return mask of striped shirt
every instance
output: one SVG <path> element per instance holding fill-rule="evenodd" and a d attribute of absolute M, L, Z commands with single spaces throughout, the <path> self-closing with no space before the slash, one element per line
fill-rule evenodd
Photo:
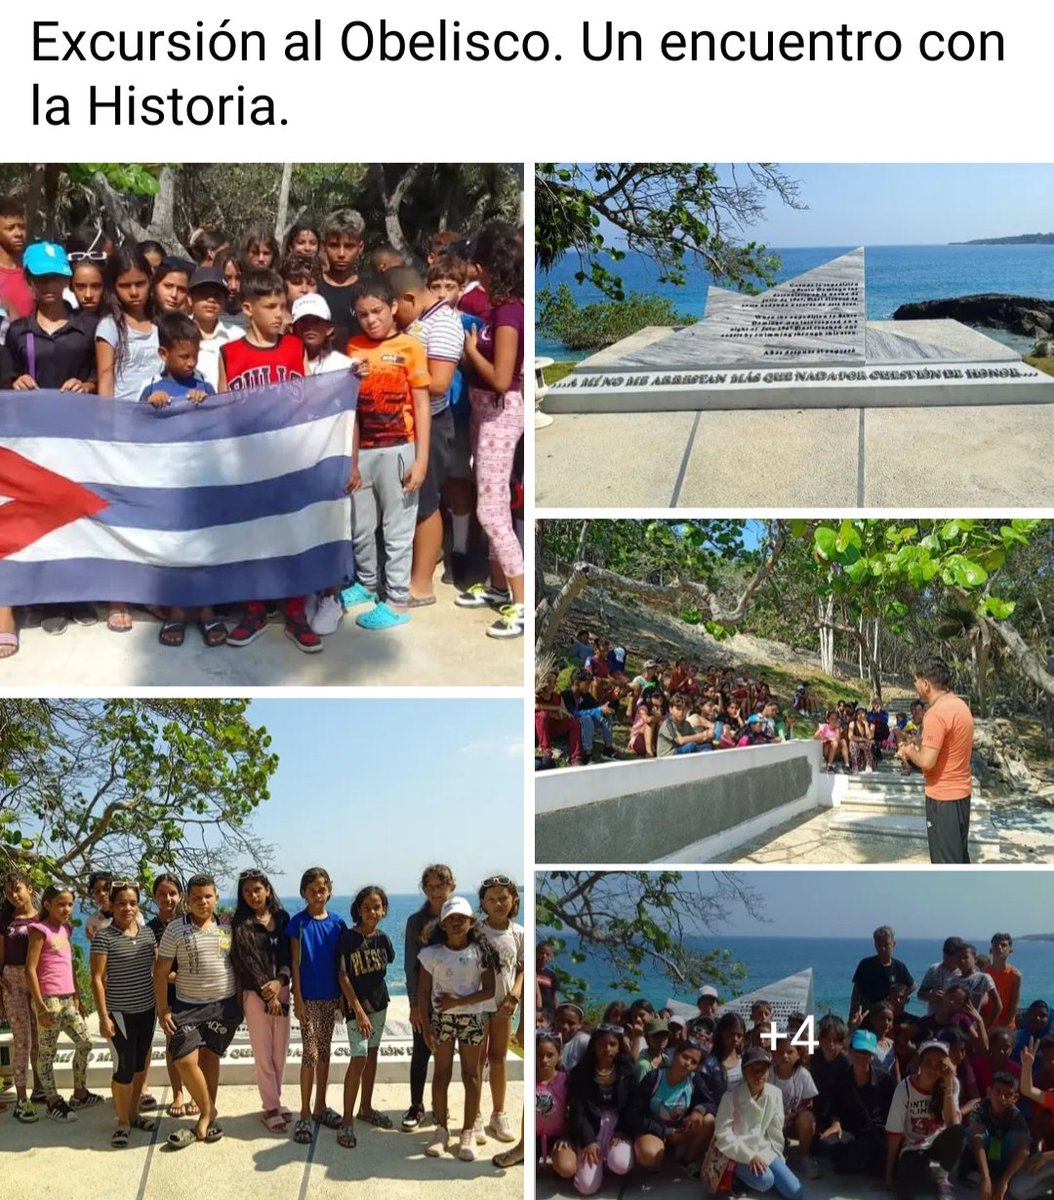
<path fill-rule="evenodd" d="M 134 936 L 128 936 L 112 923 L 97 930 L 92 942 L 91 955 L 106 957 L 105 986 L 107 1009 L 112 1012 L 141 1013 L 154 1009 L 153 973 L 156 943 L 152 931 L 136 925 Z"/>
<path fill-rule="evenodd" d="M 235 974 L 230 962 L 231 932 L 212 921 L 202 927 L 196 926 L 191 915 L 171 920 L 162 934 L 158 952 L 160 960 L 178 958 L 179 968 L 176 980 L 176 998 L 184 1003 L 199 1004 L 233 997 L 236 991 Z"/>
<path fill-rule="evenodd" d="M 458 363 L 462 356 L 465 338 L 460 318 L 445 300 L 438 302 L 412 321 L 406 330 L 424 345 L 427 359 Z M 435 416 L 443 412 L 448 406 L 448 395 L 430 397 L 431 414 Z"/>

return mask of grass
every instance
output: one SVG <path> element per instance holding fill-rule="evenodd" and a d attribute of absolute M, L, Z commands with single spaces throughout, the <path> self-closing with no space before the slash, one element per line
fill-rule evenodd
<path fill-rule="evenodd" d="M 1039 370 L 1049 375 L 1054 376 L 1054 357 L 1046 357 L 1024 356 L 1024 361 Z"/>
<path fill-rule="evenodd" d="M 1043 721 L 1039 718 L 1016 715 L 1013 719 L 1014 727 L 1026 752 L 1027 761 L 1034 767 L 1054 767 L 1054 747 L 1048 739 Z"/>
<path fill-rule="evenodd" d="M 550 385 L 557 382 L 571 373 L 576 365 L 574 362 L 555 362 L 551 365 L 543 370 L 543 376 L 546 383 Z"/>

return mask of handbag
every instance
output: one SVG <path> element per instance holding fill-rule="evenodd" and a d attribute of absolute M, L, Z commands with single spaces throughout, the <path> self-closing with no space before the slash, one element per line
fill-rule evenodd
<path fill-rule="evenodd" d="M 730 1192 L 736 1162 L 723 1153 L 717 1146 L 716 1138 L 712 1138 L 709 1144 L 701 1167 L 700 1176 L 706 1191 L 710 1196 Z M 735 1128 L 739 1113 L 738 1099 L 733 1091 L 732 1099 L 733 1109 L 733 1128 Z"/>

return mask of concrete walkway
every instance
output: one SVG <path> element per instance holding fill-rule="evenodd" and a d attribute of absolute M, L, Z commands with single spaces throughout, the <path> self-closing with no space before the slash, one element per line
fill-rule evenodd
<path fill-rule="evenodd" d="M 237 688 L 265 686 L 522 686 L 524 675 L 524 639 L 499 640 L 484 633 L 497 615 L 490 609 L 462 609 L 454 606 L 455 588 L 443 585 L 437 570 L 435 606 L 413 610 L 409 624 L 382 632 L 367 632 L 353 623 L 359 609 L 346 614 L 336 633 L 326 638 L 323 653 L 304 654 L 284 634 L 284 622 L 276 616 L 264 635 L 248 647 L 206 648 L 195 626 L 188 626 L 184 645 L 176 650 L 158 644 L 159 622 L 146 611 L 135 609 L 133 630 L 126 634 L 111 633 L 102 622 L 87 628 L 71 624 L 61 636 L 47 635 L 39 627 L 22 629 L 19 654 L 0 661 L 0 684 L 4 689 L 33 688 L 65 694 L 70 687 L 119 688 L 150 686 Z"/>
<path fill-rule="evenodd" d="M 536 502 L 539 507 L 629 508 L 702 507 L 732 508 L 904 506 L 947 508 L 1048 506 L 1054 497 L 1054 462 L 1046 449 L 1054 440 L 1054 404 L 961 407 L 632 413 L 556 415 L 552 425 L 536 433 Z"/>
<path fill-rule="evenodd" d="M 422 1154 L 431 1128 L 411 1134 L 398 1131 L 398 1122 L 408 1102 L 407 1084 L 377 1084 L 374 1095 L 375 1107 L 390 1116 L 396 1128 L 388 1132 L 357 1122 L 358 1147 L 350 1151 L 337 1146 L 335 1131 L 321 1130 L 312 1145 L 297 1145 L 290 1135 L 271 1135 L 259 1121 L 259 1096 L 254 1086 L 221 1086 L 219 1100 L 224 1137 L 216 1143 L 173 1152 L 164 1144 L 168 1134 L 190 1122 L 162 1116 L 153 1135 L 135 1131 L 128 1149 L 110 1148 L 114 1114 L 109 1102 L 79 1114 L 77 1124 L 61 1125 L 43 1118 L 30 1127 L 17 1124 L 8 1113 L 0 1114 L 0 1194 L 10 1197 L 73 1196 L 80 1200 L 227 1200 L 268 1196 L 280 1200 L 323 1200 L 351 1195 L 367 1200 L 510 1200 L 524 1196 L 523 1167 L 500 1171 L 489 1160 L 506 1147 L 490 1138 L 474 1163 L 461 1163 L 456 1157 L 462 1098 L 460 1086 L 451 1087 L 452 1151 L 439 1160 Z M 508 1109 L 516 1125 L 523 1101 L 523 1083 L 509 1082 Z M 330 1085 L 329 1105 L 340 1110 L 340 1088 Z M 163 1106 L 169 1096 L 168 1088 L 153 1090 Z M 286 1102 L 295 1107 L 295 1090 L 286 1088 Z"/>

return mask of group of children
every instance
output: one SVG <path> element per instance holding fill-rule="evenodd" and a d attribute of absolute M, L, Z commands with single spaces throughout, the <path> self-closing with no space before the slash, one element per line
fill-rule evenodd
<path fill-rule="evenodd" d="M 512 639 L 523 635 L 522 471 L 524 322 L 522 236 L 517 228 L 499 221 L 486 225 L 471 242 L 451 232 L 429 238 L 420 268 L 386 244 L 366 255 L 365 221 L 348 208 L 291 228 L 282 247 L 266 229 L 250 230 L 236 253 L 224 233 L 198 229 L 188 242 L 194 261 L 169 255 L 157 242 L 117 245 L 95 226 L 76 231 L 65 246 L 43 241 L 27 244 L 26 213 L 20 201 L 0 197 L 0 390 L 57 389 L 75 396 L 87 393 L 165 408 L 174 402 L 205 406 L 216 393 L 252 389 L 333 371 L 357 376 L 358 396 L 349 480 L 355 576 L 314 595 L 284 598 L 285 633 L 302 652 L 319 652 L 347 609 L 360 608 L 355 624 L 374 631 L 407 623 L 411 610 L 437 603 L 433 581 L 438 561 L 444 562 L 443 582 L 458 586 L 457 606 L 496 610 L 488 636 Z M 192 614 L 206 646 L 248 646 L 267 629 L 267 603 L 248 597 L 229 623 L 209 607 Z M 46 607 L 41 624 L 51 634 L 97 618 L 89 597 L 82 605 Z M 469 563 L 473 492 L 475 512 L 489 547 L 490 577 L 473 583 Z M 161 613 L 160 644 L 182 646 L 191 615 L 177 608 Z M 19 649 L 18 626 L 13 608 L 0 605 L 0 658 Z M 133 623 L 127 602 L 109 600 L 106 621 L 113 632 L 127 632 Z M 450 526 L 450 550 L 444 555 L 444 515 Z"/>
<path fill-rule="evenodd" d="M 350 905 L 350 923 L 328 907 L 334 890 L 327 870 L 313 866 L 299 880 L 303 909 L 290 917 L 261 869 L 241 872 L 233 917 L 218 914 L 219 895 L 213 877 L 197 874 L 184 885 L 172 874 L 157 875 L 150 888 L 155 914 L 147 921 L 139 882 L 98 872 L 88 882 L 95 910 L 84 927 L 90 943 L 91 990 L 102 1036 L 111 1041 L 114 1067 L 111 1087 L 115 1124 L 109 1141 L 116 1148 L 127 1147 L 134 1131 L 152 1132 L 157 1101 L 145 1089 L 157 1024 L 165 1037 L 172 1117 L 193 1116 L 194 1124 L 178 1128 L 166 1139 L 173 1150 L 224 1136 L 215 1112 L 221 1061 L 243 1019 L 248 1028 L 265 1128 L 310 1145 L 320 1128 L 336 1130 L 338 1143 L 349 1151 L 357 1144 L 356 1121 L 389 1130 L 393 1120 L 372 1104 L 377 1061 L 390 1001 L 385 972 L 396 957 L 392 941 L 381 927 L 389 908 L 386 891 L 375 884 L 361 888 Z M 508 1053 L 523 986 L 523 927 L 515 921 L 521 899 L 514 879 L 500 874 L 483 879 L 477 892 L 479 911 L 459 895 L 451 868 L 439 863 L 426 866 L 420 882 L 426 900 L 405 924 L 405 968 L 413 1038 L 409 1103 L 400 1128 L 412 1132 L 426 1123 L 424 1094 L 429 1058 L 434 1058 L 431 1100 L 434 1129 L 423 1152 L 436 1158 L 447 1151 L 451 1125 L 448 1100 L 455 1050 L 459 1053 L 465 1104 L 457 1156 L 471 1162 L 489 1133 L 506 1144 L 518 1141 L 505 1110 Z M 14 1119 L 27 1124 L 38 1121 L 40 1104 L 52 1121 L 73 1122 L 80 1111 L 103 1103 L 86 1085 L 91 1039 L 85 1019 L 88 1010 L 76 978 L 72 918 L 77 896 L 62 884 L 48 886 L 37 901 L 28 875 L 14 871 L 5 877 L 0 922 L 0 998 L 13 1035 Z M 341 1113 L 326 1104 L 332 1040 L 338 1021 L 345 1024 L 350 1051 Z M 299 1024 L 302 1046 L 299 1115 L 283 1104 L 282 1087 L 291 1034 L 291 1011 Z M 63 1099 L 56 1085 L 54 1063 L 60 1032 L 73 1041 L 73 1092 Z M 484 1127 L 481 1102 L 482 1063 L 488 1063 L 493 1115 Z"/>
<path fill-rule="evenodd" d="M 901 744 L 920 746 L 924 708 L 921 700 L 913 701 L 908 712 L 896 712 L 892 721 L 880 698 L 873 696 L 869 709 L 850 700 L 840 700 L 836 707 L 827 710 L 814 735 L 822 744 L 824 771 L 831 773 L 837 771 L 840 761 L 846 772 L 873 772 L 885 753 L 894 755 Z M 900 772 L 906 775 L 917 769 L 905 759 L 900 760 Z"/>
<path fill-rule="evenodd" d="M 634 757 L 651 758 L 781 742 L 789 739 L 795 718 L 792 711 L 784 714 L 765 677 L 751 678 L 749 671 L 708 664 L 699 669 L 686 658 L 671 662 L 649 658 L 635 676 L 628 671 L 626 650 L 603 637 L 592 638 L 587 630 L 580 630 L 573 641 L 570 657 L 572 664 L 565 689 L 558 688 L 559 672 L 551 670 L 541 679 L 535 695 L 536 769 L 548 769 L 554 765 L 554 741 L 566 738 L 571 766 L 622 758 L 624 752 Z M 616 719 L 629 724 L 625 749 L 615 746 Z"/>
<path fill-rule="evenodd" d="M 659 1171 L 668 1155 L 701 1179 L 709 1194 L 775 1191 L 786 1200 L 800 1200 L 808 1180 L 824 1175 L 818 1158 L 827 1158 L 836 1176 L 867 1176 L 902 1198 L 933 1194 L 948 1200 L 954 1184 L 976 1178 L 983 1200 L 1032 1200 L 1054 1190 L 1054 1037 L 1050 1005 L 1039 999 L 1021 1011 L 1021 973 L 1008 962 L 1014 946 L 1010 934 L 997 932 L 985 957 L 957 936 L 944 941 L 942 960 L 928 968 L 916 993 L 926 1012 L 907 1009 L 917 984 L 905 964 L 894 957 L 895 933 L 884 925 L 874 932 L 875 952 L 856 967 L 849 1019 L 829 1013 L 814 1023 L 802 1012 L 774 1021 L 771 1003 L 754 1001 L 748 1022 L 708 984 L 700 989 L 695 1016 L 680 1016 L 642 1000 L 612 1002 L 590 1027 L 579 1004 L 560 1002 L 552 945 L 539 944 L 536 977 L 536 1159 L 587 1196 L 599 1190 L 606 1172 Z M 797 1142 L 793 1170 L 786 1148 Z"/>

